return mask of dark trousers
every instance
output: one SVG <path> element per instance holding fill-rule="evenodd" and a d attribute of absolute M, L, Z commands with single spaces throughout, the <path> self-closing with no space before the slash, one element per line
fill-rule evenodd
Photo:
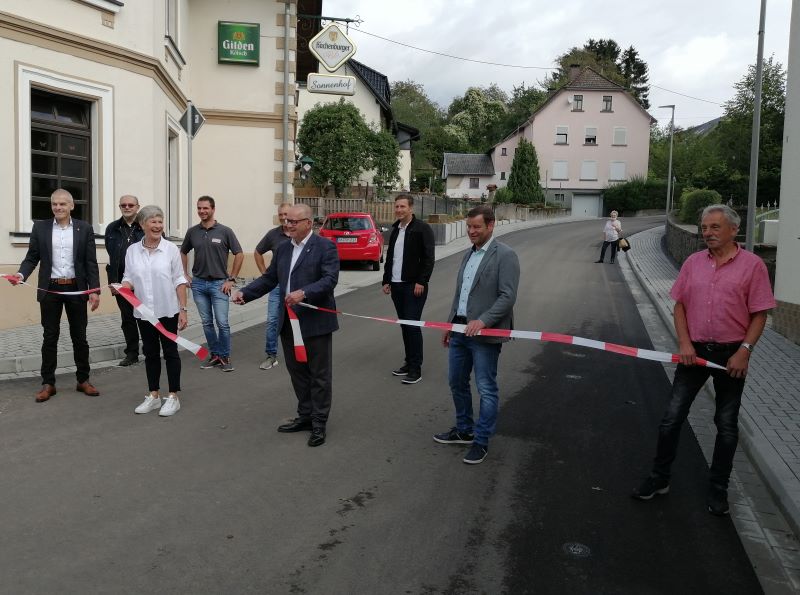
<path fill-rule="evenodd" d="M 415 283 L 411 282 L 391 283 L 391 297 L 399 319 L 420 320 L 427 296 L 428 290 L 427 285 L 420 297 L 414 296 L 414 289 Z M 423 360 L 423 340 L 421 328 L 413 326 L 401 325 L 401 329 L 405 352 L 405 364 L 412 370 L 420 371 Z"/>
<path fill-rule="evenodd" d="M 281 341 L 287 367 L 297 399 L 297 417 L 303 420 L 311 419 L 313 427 L 325 428 L 332 403 L 332 333 L 311 337 L 303 337 L 308 359 L 307 363 L 298 362 L 295 357 L 291 325 L 286 321 L 281 330 Z"/>
<path fill-rule="evenodd" d="M 133 314 L 133 308 L 129 302 L 119 295 L 115 296 L 121 315 L 121 327 L 125 340 L 126 345 L 125 352 L 126 356 L 132 358 L 138 358 L 139 352 L 139 335 L 137 321 Z"/>
<path fill-rule="evenodd" d="M 611 248 L 611 262 L 614 262 L 618 247 L 618 241 L 617 240 L 613 241 L 604 241 L 602 245 L 601 252 L 599 260 L 604 261 L 605 254 L 607 249 L 610 244 Z"/>
<path fill-rule="evenodd" d="M 86 331 L 88 319 L 87 308 L 87 302 L 84 296 L 61 296 L 45 292 L 40 303 L 41 322 L 43 329 L 43 339 L 41 351 L 42 360 L 41 369 L 42 383 L 55 385 L 55 372 L 57 365 L 58 342 L 60 334 L 60 322 L 63 310 L 66 311 L 73 348 L 77 383 L 88 381 L 90 375 L 89 354 L 89 347 L 86 336 Z M 77 291 L 77 284 L 67 285 L 50 285 L 49 289 L 56 291 Z"/>
<path fill-rule="evenodd" d="M 166 364 L 169 392 L 174 393 L 180 391 L 181 362 L 177 344 L 159 332 L 155 327 L 145 320 L 138 319 L 137 322 L 142 341 L 142 352 L 145 358 L 145 366 L 149 391 L 156 391 L 160 389 L 161 364 L 160 352 L 163 351 L 163 356 Z M 159 318 L 159 322 L 170 332 L 177 334 L 178 320 L 177 314 L 172 317 L 165 317 Z"/>
<path fill-rule="evenodd" d="M 692 402 L 710 375 L 713 379 L 716 405 L 714 419 L 717 429 L 717 433 L 710 472 L 710 482 L 712 486 L 726 490 L 738 441 L 738 415 L 745 380 L 732 378 L 726 371 L 697 366 L 686 366 L 678 364 L 674 378 L 671 399 L 660 425 L 657 452 L 654 463 L 653 476 L 669 479 L 671 465 L 676 456 L 681 428 L 688 415 Z M 738 348 L 738 343 L 724 348 L 707 349 L 706 344 L 695 343 L 696 355 L 723 366 Z"/>

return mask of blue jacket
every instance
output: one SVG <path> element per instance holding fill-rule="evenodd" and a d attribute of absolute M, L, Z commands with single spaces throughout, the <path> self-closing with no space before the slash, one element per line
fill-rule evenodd
<path fill-rule="evenodd" d="M 336 246 L 328 239 L 312 234 L 289 277 L 293 247 L 293 242 L 284 242 L 278 247 L 269 267 L 264 274 L 242 289 L 244 300 L 248 302 L 267 294 L 276 286 L 280 286 L 281 302 L 285 299 L 287 285 L 294 291 L 302 289 L 305 293 L 307 303 L 330 309 L 336 309 L 334 297 L 334 289 L 338 282 L 340 264 Z M 314 337 L 334 332 L 339 329 L 337 315 L 294 305 L 300 324 L 303 337 Z M 278 329 L 282 329 L 285 318 L 285 306 L 279 308 Z"/>

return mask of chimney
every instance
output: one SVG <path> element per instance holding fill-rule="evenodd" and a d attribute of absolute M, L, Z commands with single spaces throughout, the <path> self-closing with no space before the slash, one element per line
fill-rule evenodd
<path fill-rule="evenodd" d="M 570 66 L 569 77 L 569 81 L 571 82 L 575 80 L 579 74 L 581 70 L 581 68 L 579 64 L 571 64 Z"/>

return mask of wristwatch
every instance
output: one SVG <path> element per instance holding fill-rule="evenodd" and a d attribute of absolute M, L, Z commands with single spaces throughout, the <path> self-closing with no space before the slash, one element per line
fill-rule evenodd
<path fill-rule="evenodd" d="M 226 281 L 231 282 L 235 282 L 236 280 L 236 278 L 234 277 L 228 277 L 226 280 Z"/>
<path fill-rule="evenodd" d="M 186 306 L 182 306 L 181 305 L 180 310 L 184 312 L 188 312 L 188 308 Z"/>
<path fill-rule="evenodd" d="M 742 342 L 740 346 L 740 348 L 744 348 L 745 349 L 752 354 L 754 347 L 752 344 L 746 342 Z"/>

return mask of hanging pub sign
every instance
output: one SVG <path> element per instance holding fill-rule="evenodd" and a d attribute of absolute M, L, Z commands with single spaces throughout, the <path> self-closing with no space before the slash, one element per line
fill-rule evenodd
<path fill-rule="evenodd" d="M 330 23 L 319 32 L 309 43 L 309 49 L 314 56 L 318 59 L 325 69 L 333 73 L 356 53 L 356 46 L 343 30 L 335 23 Z"/>
<path fill-rule="evenodd" d="M 259 65 L 260 39 L 260 23 L 243 23 L 218 21 L 218 63 L 228 63 L 254 65 Z"/>

